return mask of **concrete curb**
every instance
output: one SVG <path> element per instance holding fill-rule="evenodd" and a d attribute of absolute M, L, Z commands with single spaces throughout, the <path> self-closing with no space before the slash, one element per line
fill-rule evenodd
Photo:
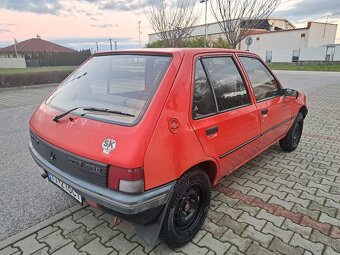
<path fill-rule="evenodd" d="M 80 205 L 76 205 L 55 215 L 25 230 L 6 239 L 0 242 L 0 250 L 30 235 L 66 217 L 74 213 L 75 212 L 87 207 L 87 205 L 82 206 Z"/>
<path fill-rule="evenodd" d="M 53 83 L 49 84 L 42 84 L 34 85 L 20 86 L 16 86 L 5 88 L 0 88 L 0 92 L 3 91 L 15 90 L 20 89 L 37 89 L 46 87 L 50 87 L 59 85 L 61 83 Z"/>

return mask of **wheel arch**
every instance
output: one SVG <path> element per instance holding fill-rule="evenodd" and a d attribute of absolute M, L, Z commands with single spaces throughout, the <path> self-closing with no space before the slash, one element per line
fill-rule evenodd
<path fill-rule="evenodd" d="M 219 179 L 218 178 L 218 168 L 217 163 L 212 160 L 208 160 L 201 162 L 193 166 L 189 169 L 183 173 L 183 174 L 186 172 L 196 168 L 199 168 L 205 171 L 207 174 L 211 182 L 211 185 L 214 186 L 216 185 Z"/>
<path fill-rule="evenodd" d="M 299 112 L 301 112 L 304 118 L 307 116 L 308 110 L 306 106 L 304 105 L 300 108 Z"/>

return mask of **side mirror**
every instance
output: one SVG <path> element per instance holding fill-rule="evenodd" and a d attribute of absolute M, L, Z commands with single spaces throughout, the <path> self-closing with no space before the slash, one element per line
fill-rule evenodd
<path fill-rule="evenodd" d="M 285 88 L 286 89 L 281 89 L 281 95 L 283 95 L 285 97 L 293 97 L 298 98 L 299 92 L 297 90 Z"/>

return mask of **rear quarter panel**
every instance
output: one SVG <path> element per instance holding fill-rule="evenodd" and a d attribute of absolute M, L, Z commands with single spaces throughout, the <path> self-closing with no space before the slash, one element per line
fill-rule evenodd
<path fill-rule="evenodd" d="M 144 163 L 145 183 L 145 189 L 147 190 L 161 185 L 177 179 L 187 170 L 205 160 L 209 160 L 205 154 L 188 120 L 189 108 L 191 97 L 192 56 L 185 55 L 182 64 L 166 102 L 147 149 Z M 179 132 L 175 134 L 169 131 L 169 122 L 172 119 L 177 119 L 180 124 Z M 216 165 L 217 162 L 211 159 Z"/>

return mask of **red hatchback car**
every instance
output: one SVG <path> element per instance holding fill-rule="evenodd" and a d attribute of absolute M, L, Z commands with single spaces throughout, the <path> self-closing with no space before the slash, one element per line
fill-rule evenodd
<path fill-rule="evenodd" d="M 278 141 L 283 151 L 292 151 L 297 147 L 301 137 L 304 119 L 307 115 L 306 98 L 304 94 L 290 89 L 283 89 L 279 81 L 257 55 L 251 53 L 224 49 L 159 49 L 155 50 L 120 51 L 95 54 L 68 77 L 37 109 L 30 120 L 30 152 L 37 163 L 44 171 L 43 176 L 82 203 L 86 201 L 90 204 L 104 209 L 119 217 L 135 223 L 137 231 L 151 242 L 160 235 L 170 247 L 179 247 L 190 241 L 201 228 L 209 209 L 211 188 L 223 177 L 231 174 L 235 170 Z"/>

